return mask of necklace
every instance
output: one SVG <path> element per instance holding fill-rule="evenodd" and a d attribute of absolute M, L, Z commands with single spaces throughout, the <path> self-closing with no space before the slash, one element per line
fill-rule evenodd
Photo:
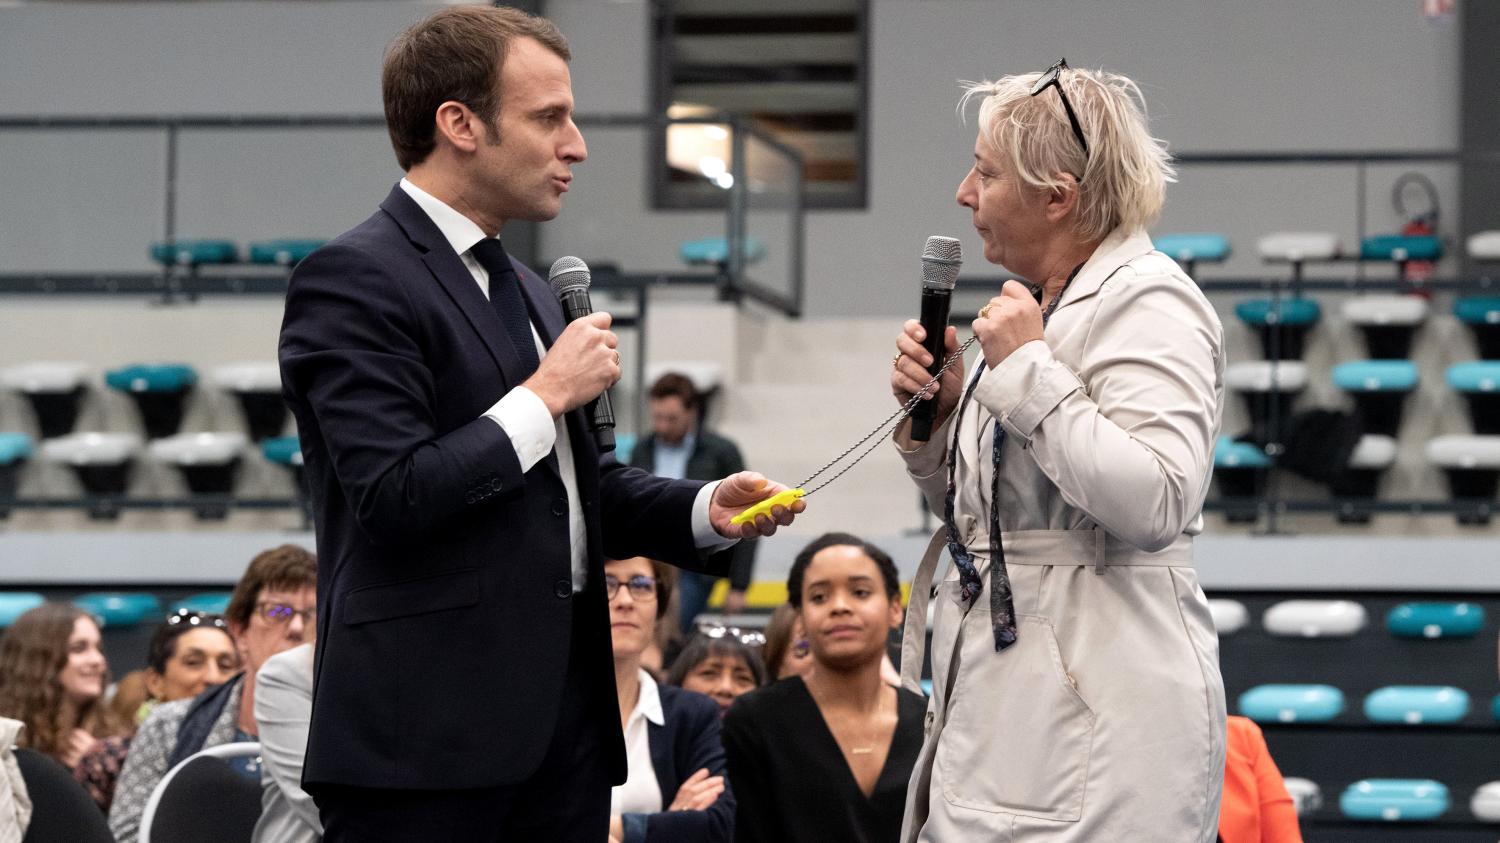
<path fill-rule="evenodd" d="M 840 748 L 846 748 L 851 756 L 857 756 L 873 754 L 878 744 L 878 740 L 881 730 L 881 721 L 884 713 L 887 687 L 882 682 L 873 715 L 874 727 L 867 731 L 862 742 L 851 738 L 851 745 L 845 747 L 842 743 Z M 826 718 L 830 713 L 840 727 L 846 727 L 850 719 L 842 712 L 830 712 L 819 699 L 819 694 L 810 683 L 805 683 L 820 711 Z M 836 743 L 839 743 L 838 736 L 834 735 Z M 834 729 L 830 728 L 830 734 Z"/>

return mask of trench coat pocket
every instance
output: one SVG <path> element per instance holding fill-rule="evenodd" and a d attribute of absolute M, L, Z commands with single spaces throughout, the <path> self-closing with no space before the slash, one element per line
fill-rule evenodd
<path fill-rule="evenodd" d="M 1077 691 L 1062 661 L 1052 626 L 1045 617 L 1018 615 L 1018 641 L 1003 652 L 995 652 L 984 595 L 964 620 L 960 658 L 946 722 L 934 759 L 940 770 L 944 798 L 953 805 L 970 809 L 1069 822 L 1080 820 L 1093 743 L 1096 716 Z"/>
<path fill-rule="evenodd" d="M 363 586 L 344 595 L 340 618 L 346 625 L 355 625 L 477 605 L 481 596 L 479 570 L 468 568 L 412 579 Z"/>

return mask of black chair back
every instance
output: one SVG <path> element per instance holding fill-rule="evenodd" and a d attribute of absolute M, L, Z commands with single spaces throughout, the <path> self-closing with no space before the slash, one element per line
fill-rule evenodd
<path fill-rule="evenodd" d="M 103 813 L 81 784 L 76 781 L 65 767 L 52 758 L 34 750 L 17 748 L 15 755 L 33 805 L 32 818 L 21 843 L 113 843 L 114 839 Z"/>
<path fill-rule="evenodd" d="M 161 794 L 151 828 L 150 843 L 199 843 L 210 840 L 220 843 L 249 843 L 261 812 L 262 789 L 259 781 L 234 771 L 224 759 L 200 756 L 188 760 Z"/>

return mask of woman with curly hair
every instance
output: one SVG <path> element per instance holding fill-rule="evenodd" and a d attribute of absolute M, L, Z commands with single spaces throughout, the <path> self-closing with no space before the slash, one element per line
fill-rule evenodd
<path fill-rule="evenodd" d="M 26 727 L 16 744 L 53 757 L 71 770 L 98 739 L 124 731 L 102 698 L 109 679 L 99 626 L 88 614 L 66 603 L 46 603 L 22 614 L 0 639 L 0 715 L 20 720 Z"/>

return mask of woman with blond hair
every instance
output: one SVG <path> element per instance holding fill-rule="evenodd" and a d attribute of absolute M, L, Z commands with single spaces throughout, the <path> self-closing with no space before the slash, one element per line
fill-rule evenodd
<path fill-rule="evenodd" d="M 986 259 L 1026 280 L 1006 282 L 972 323 L 981 352 L 969 379 L 954 365 L 933 391 L 938 417 L 930 441 L 914 441 L 905 425 L 896 436 L 909 473 L 944 521 L 913 581 L 902 662 L 904 682 L 914 689 L 921 665 L 926 605 L 939 554 L 946 549 L 954 561 L 936 591 L 932 646 L 933 695 L 927 712 L 927 737 L 910 784 L 903 841 L 1214 841 L 1224 767 L 1225 707 L 1214 628 L 1193 568 L 1193 538 L 1198 532 L 1222 410 L 1224 360 L 1222 326 L 1197 285 L 1170 258 L 1154 250 L 1146 229 L 1159 213 L 1173 171 L 1163 144 L 1149 134 L 1139 87 L 1123 75 L 1070 68 L 1062 61 L 1045 71 L 971 85 L 963 101 L 980 100 L 974 162 L 958 187 L 957 201 L 969 211 Z M 899 337 L 891 384 L 902 403 L 929 381 L 924 332 L 913 320 Z M 956 336 L 949 328 L 941 346 L 956 352 Z"/>
<path fill-rule="evenodd" d="M 45 603 L 22 614 L 0 638 L 0 716 L 16 719 L 26 724 L 17 744 L 47 754 L 72 770 L 99 739 L 125 731 L 102 698 L 109 679 L 107 662 L 101 648 L 100 628 L 91 616 L 67 603 Z"/>

